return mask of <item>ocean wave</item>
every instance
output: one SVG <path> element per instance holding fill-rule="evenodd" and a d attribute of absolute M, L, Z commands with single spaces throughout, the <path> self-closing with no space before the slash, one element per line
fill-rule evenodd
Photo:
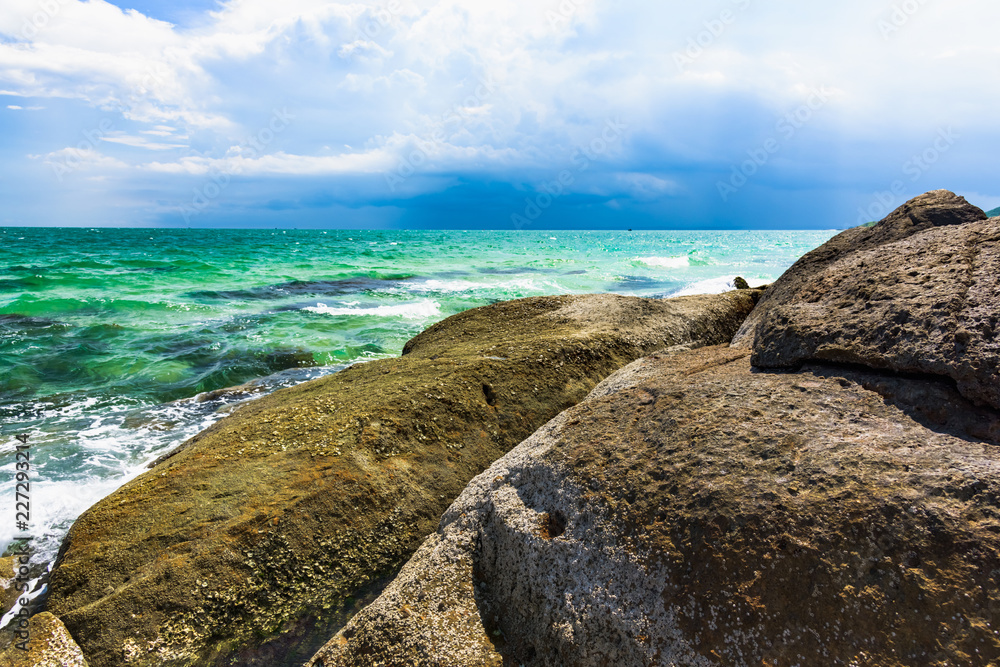
<path fill-rule="evenodd" d="M 483 283 L 460 279 L 448 280 L 431 279 L 419 281 L 413 281 L 402 283 L 401 287 L 410 292 L 462 293 L 488 290 L 502 292 L 533 292 L 560 288 L 554 281 L 540 281 L 530 278 L 521 278 L 506 281 Z"/>
<path fill-rule="evenodd" d="M 321 303 L 311 307 L 306 307 L 302 310 L 325 315 L 383 317 L 395 317 L 407 319 L 420 319 L 441 316 L 440 305 L 434 301 L 426 300 L 418 302 L 395 305 L 384 305 L 368 308 L 346 307 L 334 307 Z"/>
<path fill-rule="evenodd" d="M 86 509 L 147 470 L 146 464 L 222 418 L 223 414 L 216 410 L 223 402 L 137 406 L 135 401 L 118 399 L 110 402 L 90 397 L 79 397 L 75 400 L 68 396 L 61 400 L 22 404 L 21 414 L 4 418 L 11 432 L 30 433 L 32 467 L 31 558 L 32 573 L 25 596 L 33 600 L 45 593 L 48 573 L 69 527 Z M 0 474 L 11 479 L 15 472 L 14 441 L 5 439 L 0 444 Z M 11 522 L 0 523 L 0 550 L 7 550 L 21 533 Z M 13 508 L 14 487 L 0 489 L 0 503 Z M 0 620 L 0 629 L 10 622 L 13 616 L 9 613 Z"/>
<path fill-rule="evenodd" d="M 691 265 L 690 258 L 686 256 L 662 257 L 640 257 L 635 260 L 648 266 L 668 268 L 684 268 Z"/>
<path fill-rule="evenodd" d="M 709 294 L 716 294 L 736 289 L 734 281 L 736 277 L 718 277 L 694 282 L 680 290 L 669 295 L 669 297 Z"/>

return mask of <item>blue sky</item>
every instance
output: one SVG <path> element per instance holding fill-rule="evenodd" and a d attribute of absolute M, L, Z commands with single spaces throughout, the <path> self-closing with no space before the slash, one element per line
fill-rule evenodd
<path fill-rule="evenodd" d="M 303 0 L 153 1 L 5 0 L 0 11 L 0 225 L 527 229 L 577 228 L 841 228 L 880 217 L 910 197 L 935 188 L 950 188 L 987 210 L 1000 206 L 1000 127 L 997 123 L 1000 5 L 993 0 L 846 0 L 836 3 L 748 0 L 691 3 L 626 0 L 389 0 L 342 2 Z"/>

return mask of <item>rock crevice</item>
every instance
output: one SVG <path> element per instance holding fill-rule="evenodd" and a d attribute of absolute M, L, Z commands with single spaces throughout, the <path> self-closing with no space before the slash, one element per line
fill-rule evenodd
<path fill-rule="evenodd" d="M 394 582 L 307 663 L 311 667 L 398 665 L 473 667 L 491 665 L 791 667 L 795 665 L 952 666 L 994 667 L 1000 663 L 1000 459 L 998 453 L 996 312 L 1000 312 L 1000 224 L 946 190 L 913 199 L 873 228 L 847 231 L 806 256 L 768 289 L 730 347 L 676 348 L 638 359 L 597 385 L 585 400 L 554 418 L 471 482 Z"/>
<path fill-rule="evenodd" d="M 402 357 L 371 362 L 249 402 L 176 450 L 172 455 L 83 514 L 70 530 L 53 572 L 48 608 L 60 617 L 83 648 L 91 667 L 182 665 L 300 665 L 360 607 L 379 580 L 392 576 L 436 525 L 442 513 L 470 479 L 558 413 L 582 399 L 598 381 L 638 357 L 674 344 L 717 344 L 730 339 L 754 305 L 755 292 L 658 301 L 609 295 L 534 298 L 496 304 L 457 315 L 413 338 Z"/>

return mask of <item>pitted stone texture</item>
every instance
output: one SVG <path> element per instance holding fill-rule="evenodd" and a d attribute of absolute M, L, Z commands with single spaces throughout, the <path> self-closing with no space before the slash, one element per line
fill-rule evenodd
<path fill-rule="evenodd" d="M 753 334 L 753 364 L 763 368 L 794 368 L 809 360 L 850 364 L 900 373 L 923 374 L 951 378 L 963 395 L 979 404 L 1000 407 L 1000 219 L 984 220 L 979 210 L 936 192 L 913 201 L 870 230 L 850 230 L 808 256 L 790 270 L 767 292 L 732 344 L 745 347 Z M 932 226 L 943 221 L 947 226 Z"/>
<path fill-rule="evenodd" d="M 752 371 L 745 350 L 717 347 L 645 357 L 610 377 L 584 401 L 555 418 L 470 483 L 408 567 L 405 582 L 396 582 L 319 653 L 309 666 L 406 665 L 445 667 L 496 665 L 739 667 L 814 665 L 904 666 L 997 665 L 1000 660 L 1000 469 L 995 445 L 926 428 L 882 395 L 905 403 L 908 381 L 921 396 L 928 380 L 889 377 L 882 387 L 877 373 L 810 366 L 795 374 Z M 419 582 L 444 576 L 458 600 L 402 627 L 398 611 L 441 588 Z M 431 648 L 449 644 L 481 649 L 469 663 Z M 447 609 L 465 609 L 461 623 L 450 624 Z M 496 638 L 490 653 L 483 635 Z M 864 388 L 879 385 L 883 395 Z"/>
<path fill-rule="evenodd" d="M 27 650 L 19 649 L 16 644 L 22 640 L 14 636 L 10 645 L 0 652 L 0 667 L 89 667 L 81 650 L 59 619 L 50 613 L 44 612 L 31 617 L 27 631 L 29 636 L 26 646 Z M 10 634 L 13 630 L 7 629 L 3 634 Z"/>
<path fill-rule="evenodd" d="M 248 402 L 83 514 L 70 530 L 52 575 L 48 605 L 80 641 L 91 666 L 297 667 L 343 626 L 347 617 L 401 567 L 437 525 L 443 511 L 473 477 L 562 410 L 583 399 L 601 379 L 640 356 L 678 343 L 716 344 L 729 341 L 754 304 L 754 292 L 743 292 L 662 300 L 602 295 L 540 297 L 500 303 L 461 313 L 431 327 L 408 343 L 403 357 L 376 360 Z"/>
<path fill-rule="evenodd" d="M 873 227 L 858 227 L 846 230 L 801 258 L 767 290 L 754 313 L 746 320 L 732 341 L 732 346 L 750 348 L 765 316 L 773 305 L 789 303 L 797 299 L 799 291 L 815 274 L 824 272 L 832 264 L 846 255 L 903 239 L 916 233 L 937 227 L 960 225 L 987 219 L 982 210 L 970 204 L 964 199 L 947 190 L 935 190 L 910 200 Z"/>

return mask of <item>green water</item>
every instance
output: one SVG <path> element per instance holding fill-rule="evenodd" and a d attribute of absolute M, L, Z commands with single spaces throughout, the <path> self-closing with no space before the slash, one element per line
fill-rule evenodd
<path fill-rule="evenodd" d="M 82 229 L 1 228 L 0 243 L 0 468 L 14 474 L 14 433 L 30 434 L 34 454 L 32 531 L 38 543 L 37 562 L 48 563 L 73 519 L 84 509 L 142 471 L 145 464 L 219 418 L 215 411 L 231 398 L 201 403 L 173 402 L 261 377 L 264 390 L 294 384 L 362 360 L 399 354 L 405 342 L 432 323 L 463 310 L 501 300 L 547 294 L 609 292 L 652 297 L 723 291 L 737 274 L 756 284 L 774 280 L 801 255 L 828 239 L 834 232 L 471 232 Z M 16 535 L 12 520 L 0 519 L 0 549 L 8 546 Z M 4 513 L 13 513 L 13 487 L 2 486 Z"/>

